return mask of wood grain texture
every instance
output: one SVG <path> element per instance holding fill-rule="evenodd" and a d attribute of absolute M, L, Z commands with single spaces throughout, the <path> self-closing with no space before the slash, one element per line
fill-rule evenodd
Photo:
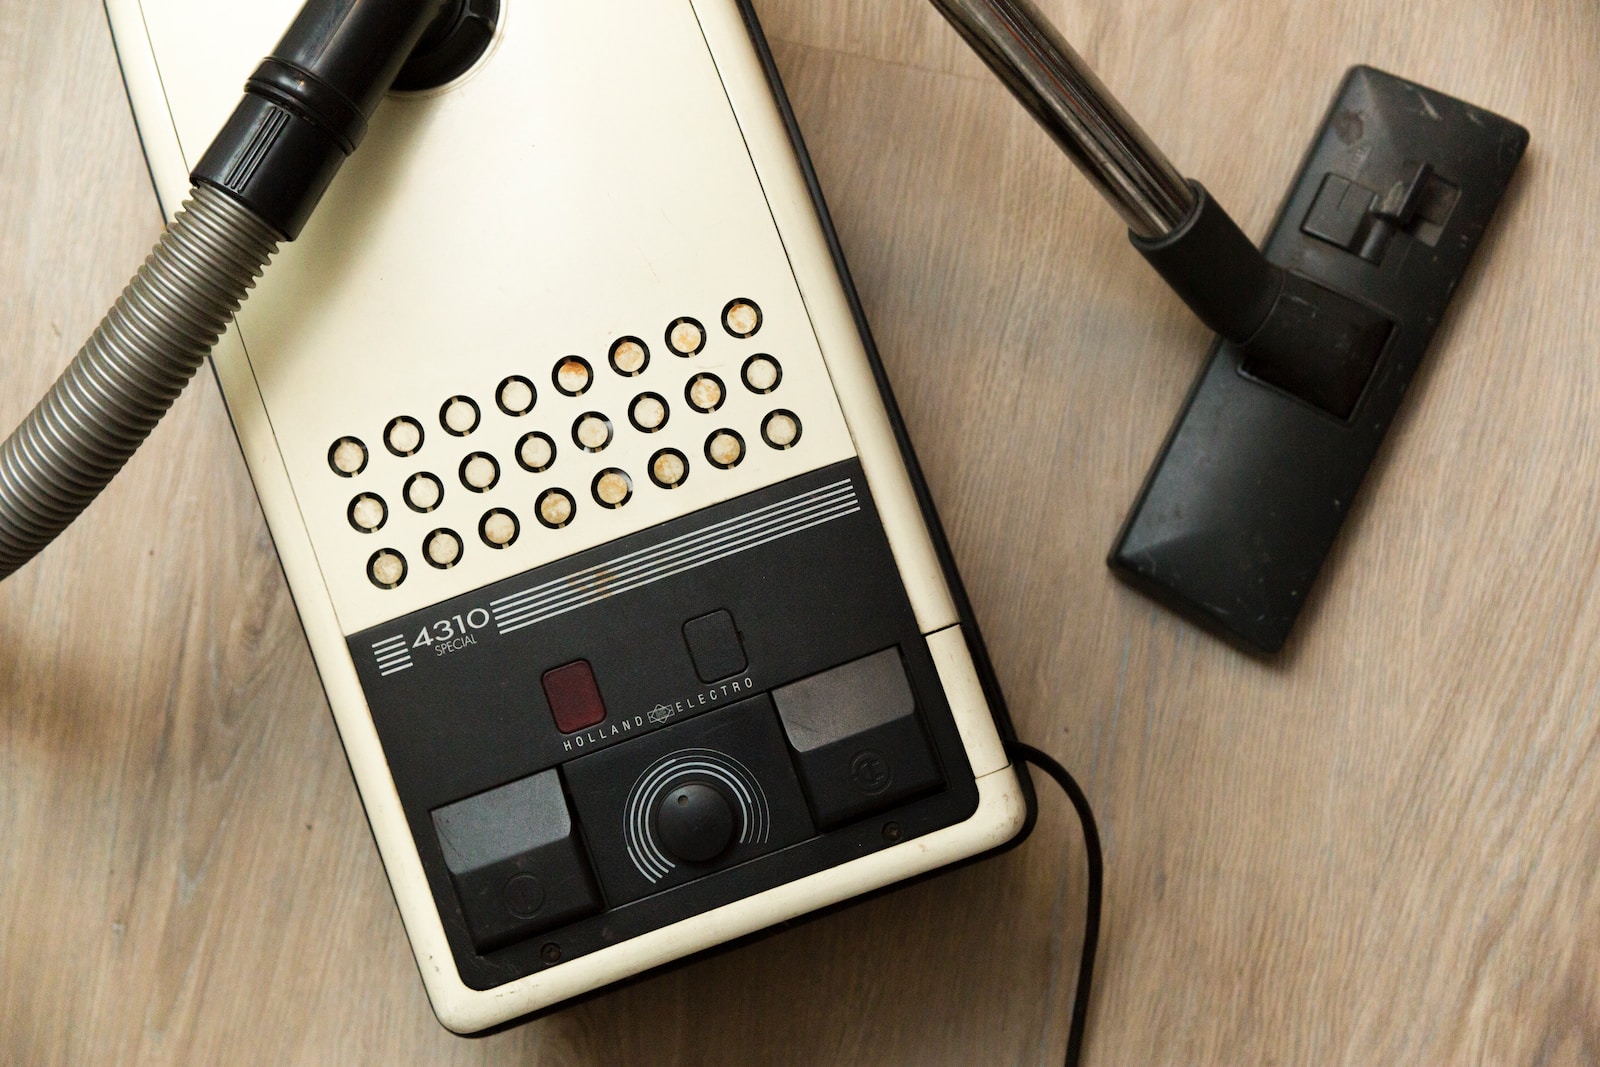
<path fill-rule="evenodd" d="M 1600 1064 L 1600 243 L 1592 238 L 1600 147 L 1600 11 L 1587 1 L 1048 0 L 1042 5 L 1184 171 L 1203 179 L 1253 236 L 1262 235 L 1344 67 L 1367 61 L 1505 114 L 1529 126 L 1533 144 L 1285 655 L 1270 665 L 1244 658 L 1114 583 L 1100 561 L 1204 354 L 1205 334 L 1130 250 L 1117 220 L 922 0 L 758 0 L 890 371 L 1024 737 L 1060 755 L 1097 803 L 1108 849 L 1107 911 L 1087 1062 L 1099 1064 Z M 1035 840 L 1017 851 L 480 1041 L 453 1039 L 432 1020 L 215 383 L 203 375 L 103 498 L 46 555 L 0 586 L 0 1062 L 23 1064 L 1049 1064 L 1059 1061 L 1078 944 L 1083 888 L 1078 836 L 1050 791 Z M 14 426 L 86 336 L 158 235 L 159 221 L 100 7 L 91 0 L 0 6 L 0 425 Z"/>

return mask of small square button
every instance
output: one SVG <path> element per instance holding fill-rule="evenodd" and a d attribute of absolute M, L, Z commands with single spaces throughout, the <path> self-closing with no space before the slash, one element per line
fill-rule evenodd
<path fill-rule="evenodd" d="M 1376 201 L 1376 193 L 1334 173 L 1325 176 L 1301 229 L 1307 235 L 1330 243 L 1348 251 L 1355 251 L 1364 225 Z"/>
<path fill-rule="evenodd" d="M 718 610 L 688 621 L 683 626 L 683 634 L 700 680 L 709 683 L 733 676 L 745 670 L 747 660 L 740 636 L 730 612 L 726 610 Z"/>
<path fill-rule="evenodd" d="M 562 733 L 572 733 L 600 723 L 605 718 L 606 709 L 598 690 L 590 664 L 582 659 L 544 672 L 542 685 L 556 725 Z"/>

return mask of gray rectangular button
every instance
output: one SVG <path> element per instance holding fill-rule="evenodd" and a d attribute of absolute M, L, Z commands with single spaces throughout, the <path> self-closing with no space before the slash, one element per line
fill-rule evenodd
<path fill-rule="evenodd" d="M 601 902 L 569 812 L 557 770 L 550 769 L 434 810 L 431 818 L 477 951 L 486 952 L 598 910 Z"/>
<path fill-rule="evenodd" d="M 825 829 L 865 817 L 941 787 L 944 783 L 917 715 L 915 699 L 897 646 L 825 671 L 772 691 L 772 695 L 817 824 Z"/>

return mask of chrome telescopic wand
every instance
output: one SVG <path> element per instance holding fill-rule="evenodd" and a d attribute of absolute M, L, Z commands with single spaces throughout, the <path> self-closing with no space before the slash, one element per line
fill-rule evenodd
<path fill-rule="evenodd" d="M 1195 207 L 1196 197 L 1187 182 L 1061 35 L 1027 0 L 933 0 L 934 4 L 1098 188 L 1136 235 L 1153 239 L 1172 232 Z"/>
<path fill-rule="evenodd" d="M 1274 309 L 1284 285 L 1284 272 L 1267 261 L 1199 182 L 1186 180 L 1049 22 L 1028 0 L 931 0 L 953 26 L 1087 176 L 1129 226 L 1131 242 L 1210 329 L 1241 345 L 1255 337 Z"/>

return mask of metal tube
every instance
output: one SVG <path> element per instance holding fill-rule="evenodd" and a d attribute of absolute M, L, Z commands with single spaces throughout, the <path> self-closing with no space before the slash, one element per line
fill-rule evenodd
<path fill-rule="evenodd" d="M 1053 26 L 1026 0 L 931 0 L 941 12 L 1097 187 L 1137 236 L 1156 239 L 1173 231 L 1192 212 L 1197 199 L 1185 180 Z"/>

